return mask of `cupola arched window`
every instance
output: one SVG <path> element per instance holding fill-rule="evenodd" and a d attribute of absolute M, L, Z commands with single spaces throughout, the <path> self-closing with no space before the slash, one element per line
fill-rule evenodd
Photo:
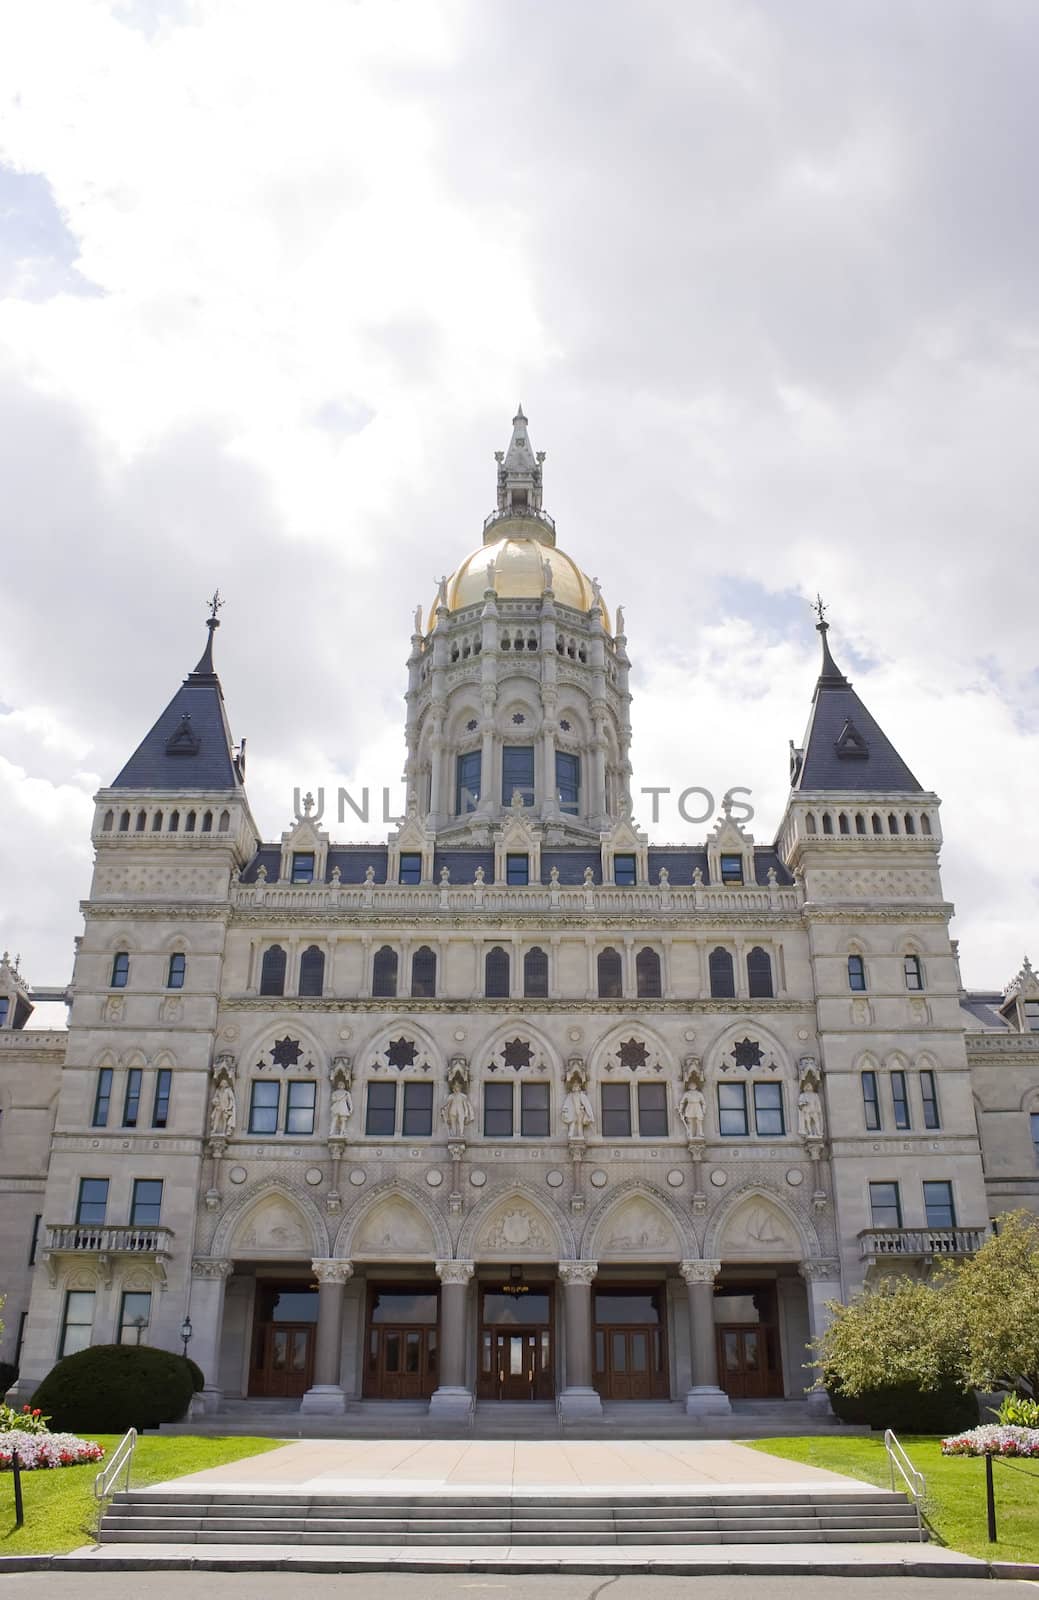
<path fill-rule="evenodd" d="M 524 955 L 524 996 L 544 998 L 548 996 L 548 958 L 546 952 L 539 947 L 533 947 Z"/>
<path fill-rule="evenodd" d="M 202 833 L 211 833 L 213 825 L 213 813 L 207 810 L 203 815 L 202 819 L 201 830 Z"/>
<path fill-rule="evenodd" d="M 636 954 L 636 970 L 637 994 L 639 998 L 660 998 L 662 994 L 661 965 L 659 954 L 650 947 L 645 947 Z"/>
<path fill-rule="evenodd" d="M 709 975 L 711 996 L 718 998 L 735 998 L 734 964 L 731 953 L 722 947 L 716 947 L 709 954 Z"/>
<path fill-rule="evenodd" d="M 834 830 L 832 816 L 828 813 L 824 813 L 822 819 L 822 830 L 824 835 L 832 835 Z"/>
<path fill-rule="evenodd" d="M 102 826 L 102 831 L 107 833 L 112 831 L 114 824 L 114 814 L 111 810 L 105 813 Z"/>
<path fill-rule="evenodd" d="M 299 983 L 299 995 L 314 997 L 322 995 L 324 986 L 325 956 L 323 951 L 314 944 L 303 951 L 300 960 Z"/>
<path fill-rule="evenodd" d="M 613 947 L 608 947 L 599 953 L 597 960 L 598 980 L 598 993 L 600 998 L 621 998 L 623 993 L 622 976 L 622 964 L 620 955 Z"/>
<path fill-rule="evenodd" d="M 424 945 L 414 952 L 412 959 L 411 988 L 411 997 L 422 998 L 434 998 L 436 993 L 436 955 L 430 947 Z"/>
<path fill-rule="evenodd" d="M 373 975 L 372 994 L 374 998 L 393 998 L 397 997 L 398 981 L 398 953 L 389 946 L 383 946 L 375 953 L 373 965 Z"/>
<path fill-rule="evenodd" d="M 284 995 L 287 960 L 286 951 L 280 946 L 276 945 L 268 948 L 264 953 L 262 960 L 259 993 L 263 995 Z"/>
<path fill-rule="evenodd" d="M 485 956 L 485 997 L 490 998 L 508 998 L 510 991 L 510 963 L 508 953 L 500 946 L 494 946 Z"/>
<path fill-rule="evenodd" d="M 774 998 L 772 964 L 768 952 L 760 947 L 753 947 L 747 954 L 748 993 L 751 998 Z"/>

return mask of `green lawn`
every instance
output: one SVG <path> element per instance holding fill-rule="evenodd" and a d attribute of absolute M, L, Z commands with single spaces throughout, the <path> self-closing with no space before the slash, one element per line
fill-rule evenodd
<path fill-rule="evenodd" d="M 990 1545 L 987 1538 L 984 1461 L 979 1458 L 941 1457 L 938 1437 L 908 1436 L 900 1440 L 914 1465 L 925 1474 L 927 1489 L 925 1512 L 935 1538 L 950 1548 L 991 1560 L 1039 1562 L 1039 1462 L 995 1460 L 994 1470 L 998 1542 Z M 890 1481 L 888 1462 L 881 1436 L 841 1438 L 811 1437 L 754 1441 L 751 1447 L 774 1455 L 852 1476 L 888 1488 Z"/>
<path fill-rule="evenodd" d="M 103 1463 L 22 1473 L 25 1524 L 19 1531 L 14 1527 L 13 1482 L 10 1472 L 0 1473 L 0 1556 L 64 1552 L 91 1542 L 97 1521 L 97 1507 L 93 1494 L 93 1481 Z M 265 1452 L 278 1447 L 278 1440 L 242 1437 L 144 1436 L 137 1443 L 131 1479 L 132 1489 Z M 106 1450 L 106 1461 L 120 1441 L 120 1435 L 93 1435 Z"/>

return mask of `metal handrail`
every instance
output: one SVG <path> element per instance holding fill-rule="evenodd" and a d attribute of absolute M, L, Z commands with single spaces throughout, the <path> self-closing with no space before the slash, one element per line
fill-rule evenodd
<path fill-rule="evenodd" d="M 137 1430 L 131 1427 L 123 1437 L 106 1466 L 96 1476 L 94 1482 L 94 1495 L 97 1502 L 102 1502 L 110 1496 L 116 1477 L 125 1465 L 126 1475 L 124 1490 L 129 1490 L 130 1471 L 138 1436 Z"/>
<path fill-rule="evenodd" d="M 916 1511 L 919 1537 L 922 1543 L 925 1537 L 924 1532 L 921 1504 L 926 1494 L 926 1482 L 924 1474 L 915 1467 L 892 1430 L 888 1427 L 884 1434 L 884 1443 L 889 1462 L 892 1493 L 896 1488 L 896 1468 L 903 1481 Z"/>

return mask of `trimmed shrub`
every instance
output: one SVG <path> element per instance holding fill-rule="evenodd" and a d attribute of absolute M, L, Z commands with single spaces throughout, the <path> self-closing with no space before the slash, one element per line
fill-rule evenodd
<path fill-rule="evenodd" d="M 200 1392 L 204 1389 L 205 1379 L 202 1369 L 190 1357 L 182 1357 L 186 1362 L 191 1375 L 194 1393 Z"/>
<path fill-rule="evenodd" d="M 877 1430 L 889 1428 L 904 1434 L 950 1434 L 963 1432 L 977 1424 L 979 1413 L 977 1400 L 973 1391 L 963 1392 L 950 1383 L 932 1391 L 923 1391 L 913 1385 L 879 1387 L 855 1396 L 845 1395 L 837 1384 L 829 1384 L 827 1390 L 833 1410 L 840 1419 L 848 1424 L 865 1425 Z"/>
<path fill-rule="evenodd" d="M 54 1431 L 122 1433 L 132 1426 L 140 1431 L 182 1418 L 193 1394 L 193 1380 L 187 1364 L 179 1354 L 147 1346 L 107 1345 L 90 1347 L 61 1360 L 45 1378 L 32 1398 L 32 1404 L 50 1415 Z"/>

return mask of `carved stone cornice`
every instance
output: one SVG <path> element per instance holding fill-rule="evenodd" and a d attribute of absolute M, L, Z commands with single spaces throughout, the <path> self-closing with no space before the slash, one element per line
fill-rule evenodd
<path fill-rule="evenodd" d="M 208 902 L 196 901 L 162 901 L 148 899 L 139 901 L 121 901 L 89 900 L 80 902 L 80 910 L 84 917 L 119 920 L 134 918 L 149 920 L 205 920 L 229 923 L 232 919 L 232 908 L 226 900 Z"/>
<path fill-rule="evenodd" d="M 473 1276 L 475 1265 L 474 1261 L 456 1260 L 442 1260 L 435 1263 L 435 1270 L 442 1284 L 449 1285 L 467 1285 Z"/>
<path fill-rule="evenodd" d="M 680 1264 L 680 1274 L 688 1285 L 703 1284 L 708 1284 L 712 1285 L 721 1269 L 721 1260 L 699 1259 L 695 1260 L 683 1260 Z"/>
<path fill-rule="evenodd" d="M 558 1265 L 558 1275 L 561 1282 L 566 1286 L 590 1286 L 598 1272 L 598 1262 L 583 1260 L 581 1261 L 561 1261 Z"/>
<path fill-rule="evenodd" d="M 536 1013 L 604 1012 L 609 1015 L 626 1014 L 713 1014 L 764 1017 L 786 1014 L 810 1015 L 814 1012 L 815 1000 L 737 999 L 648 999 L 622 998 L 496 999 L 457 997 L 439 999 L 397 998 L 377 999 L 348 996 L 311 998 L 292 996 L 267 997 L 238 995 L 221 998 L 221 1010 L 252 1012 L 274 1011 L 280 1014 L 291 1011 L 401 1014 L 407 1012 L 526 1015 Z"/>
<path fill-rule="evenodd" d="M 980 1034 L 966 1033 L 965 1039 L 968 1058 L 972 1055 L 1006 1054 L 1023 1057 L 1030 1062 L 1039 1060 L 1039 1034 L 1032 1033 L 1023 1034 L 993 1032 Z"/>
<path fill-rule="evenodd" d="M 320 1258 L 312 1260 L 311 1266 L 319 1284 L 329 1283 L 343 1285 L 352 1278 L 354 1271 L 353 1265 L 350 1261 L 332 1258 Z"/>
<path fill-rule="evenodd" d="M 208 1257 L 197 1257 L 192 1259 L 192 1276 L 206 1280 L 225 1280 L 231 1276 L 234 1270 L 234 1262 L 228 1259 Z"/>
<path fill-rule="evenodd" d="M 802 909 L 805 922 L 839 922 L 914 921 L 948 923 L 954 915 L 955 907 L 949 902 L 914 902 L 906 901 L 892 902 L 854 900 L 849 902 L 829 901 L 807 901 Z"/>

